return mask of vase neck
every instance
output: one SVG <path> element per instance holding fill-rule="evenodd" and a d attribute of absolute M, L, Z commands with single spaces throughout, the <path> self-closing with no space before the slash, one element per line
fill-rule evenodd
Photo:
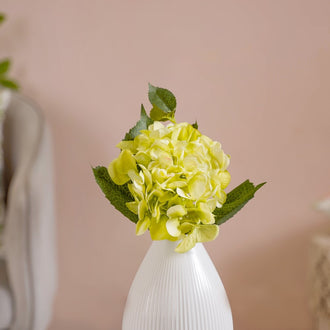
<path fill-rule="evenodd" d="M 194 247 L 190 250 L 184 253 L 179 253 L 175 252 L 175 249 L 180 242 L 180 240 L 176 241 L 162 240 L 155 240 L 154 242 L 153 240 L 151 247 L 152 249 L 156 249 L 163 252 L 163 253 L 170 254 L 174 253 L 176 255 L 183 255 L 189 253 L 194 253 L 199 250 L 204 248 L 202 243 L 197 243 L 195 247 Z"/>

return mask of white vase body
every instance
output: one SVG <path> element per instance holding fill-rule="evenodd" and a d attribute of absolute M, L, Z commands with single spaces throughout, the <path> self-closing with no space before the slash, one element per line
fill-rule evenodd
<path fill-rule="evenodd" d="M 199 243 L 191 250 L 182 254 L 174 252 L 177 242 L 164 241 L 154 241 L 148 251 L 136 275 L 129 292 L 124 312 L 122 330 L 232 330 L 233 326 L 231 310 L 225 290 L 215 267 L 203 245 Z"/>

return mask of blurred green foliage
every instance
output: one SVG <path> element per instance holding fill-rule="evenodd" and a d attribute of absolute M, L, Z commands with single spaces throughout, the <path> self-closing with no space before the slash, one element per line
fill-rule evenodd
<path fill-rule="evenodd" d="M 10 72 L 11 62 L 9 58 L 5 58 L 5 59 L 0 60 L 0 86 L 11 89 L 15 90 L 19 90 L 19 86 L 17 82 L 9 77 L 8 76 L 9 70 Z M 0 26 L 6 20 L 6 16 L 4 13 L 0 13 Z"/>

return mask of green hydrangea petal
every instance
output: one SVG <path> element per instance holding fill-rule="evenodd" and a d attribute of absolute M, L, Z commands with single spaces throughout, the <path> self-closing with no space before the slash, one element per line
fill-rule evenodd
<path fill-rule="evenodd" d="M 214 216 L 207 203 L 201 202 L 202 203 L 198 203 L 198 208 L 199 218 L 203 224 L 213 224 L 215 221 Z"/>
<path fill-rule="evenodd" d="M 221 183 L 221 188 L 224 189 L 228 186 L 231 180 L 231 176 L 229 172 L 228 171 L 224 171 L 219 174 L 219 178 Z"/>
<path fill-rule="evenodd" d="M 128 184 L 128 188 L 131 194 L 134 198 L 134 199 L 138 201 L 144 199 L 144 194 L 143 187 L 136 184 Z"/>
<path fill-rule="evenodd" d="M 134 201 L 135 202 L 127 202 L 126 205 L 129 210 L 135 214 L 138 214 L 138 202 Z"/>
<path fill-rule="evenodd" d="M 183 235 L 184 234 L 188 234 L 194 230 L 195 226 L 195 225 L 190 222 L 183 222 L 180 226 L 180 228 L 179 228 Z"/>
<path fill-rule="evenodd" d="M 184 198 L 189 199 L 190 199 L 190 197 L 183 189 L 179 188 L 177 188 L 176 191 L 178 195 Z"/>
<path fill-rule="evenodd" d="M 148 229 L 150 225 L 150 218 L 146 217 L 143 219 L 141 219 L 137 222 L 136 227 L 136 235 L 139 236 L 145 233 Z"/>
<path fill-rule="evenodd" d="M 198 226 L 198 228 L 196 228 L 196 236 L 197 242 L 206 242 L 214 240 L 218 235 L 219 231 L 219 226 L 215 225 L 206 225 Z"/>
<path fill-rule="evenodd" d="M 141 200 L 138 205 L 138 213 L 139 219 L 144 219 L 145 215 L 148 210 L 148 206 L 145 200 Z"/>
<path fill-rule="evenodd" d="M 132 169 L 128 171 L 127 174 L 131 180 L 132 181 L 137 183 L 141 185 L 142 183 L 143 185 L 143 180 L 140 175 L 136 172 L 137 171 Z"/>
<path fill-rule="evenodd" d="M 114 183 L 118 185 L 122 185 L 128 182 L 130 179 L 127 173 L 123 173 L 120 166 L 117 166 L 117 164 L 116 160 L 111 163 L 110 164 L 108 168 L 108 172 L 110 176 Z"/>
<path fill-rule="evenodd" d="M 178 245 L 175 250 L 176 252 L 183 253 L 187 252 L 195 246 L 197 242 L 196 232 L 195 229 L 192 233 L 184 237 L 180 243 Z"/>
<path fill-rule="evenodd" d="M 183 160 L 183 165 L 185 170 L 188 171 L 193 171 L 197 169 L 200 164 L 199 160 L 198 159 L 195 155 L 187 155 Z"/>
<path fill-rule="evenodd" d="M 207 189 L 207 180 L 206 176 L 201 174 L 197 174 L 189 181 L 188 186 L 189 192 L 192 198 L 196 200 L 198 200 L 204 194 L 206 189 Z"/>
<path fill-rule="evenodd" d="M 147 168 L 151 160 L 151 157 L 144 151 L 140 151 L 135 154 L 135 158 L 136 162 L 140 165 L 142 165 Z"/>
<path fill-rule="evenodd" d="M 136 151 L 136 149 L 134 145 L 134 141 L 120 141 L 122 142 L 118 143 L 116 147 L 117 147 L 122 150 L 127 149 L 131 151 L 133 153 L 137 152 Z"/>
<path fill-rule="evenodd" d="M 131 169 L 132 170 L 137 173 L 137 169 L 136 162 L 133 156 L 131 151 L 124 149 L 120 154 L 118 158 L 111 162 L 108 168 L 108 171 L 111 178 L 117 185 L 122 185 L 126 183 L 130 180 L 130 176 L 129 178 L 128 173 Z"/>
<path fill-rule="evenodd" d="M 168 240 L 175 241 L 179 238 L 171 236 L 167 231 L 166 227 L 167 217 L 163 217 L 157 222 L 152 222 L 150 227 L 150 231 L 151 239 L 154 240 L 162 240 L 166 239 Z"/>
<path fill-rule="evenodd" d="M 158 222 L 158 221 L 160 218 L 161 214 L 160 209 L 157 204 L 154 207 L 154 208 L 152 212 L 152 217 L 154 221 Z"/>
<path fill-rule="evenodd" d="M 177 205 L 170 207 L 167 211 L 167 216 L 170 218 L 178 218 L 183 216 L 187 214 L 187 210 L 181 205 Z"/>
<path fill-rule="evenodd" d="M 167 232 L 172 236 L 175 237 L 179 237 L 181 235 L 181 231 L 179 230 L 180 222 L 178 219 L 174 218 L 175 219 L 171 219 L 167 220 L 166 225 Z"/>

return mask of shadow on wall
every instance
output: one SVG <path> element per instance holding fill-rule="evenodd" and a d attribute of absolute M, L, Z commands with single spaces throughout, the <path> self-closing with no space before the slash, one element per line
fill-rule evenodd
<path fill-rule="evenodd" d="M 314 234 L 330 230 L 328 223 L 324 225 L 315 225 L 307 230 L 297 232 L 283 239 L 271 241 L 268 245 L 262 246 L 256 251 L 246 250 L 249 252 L 241 254 L 239 258 L 231 260 L 227 270 L 227 277 L 224 282 L 230 301 L 232 309 L 235 329 L 240 330 L 309 330 L 313 328 L 311 321 L 311 311 L 309 307 L 311 285 L 309 279 L 309 270 L 311 239 Z M 282 306 L 291 306 L 289 310 Z M 215 265 L 220 270 L 220 263 Z"/>

